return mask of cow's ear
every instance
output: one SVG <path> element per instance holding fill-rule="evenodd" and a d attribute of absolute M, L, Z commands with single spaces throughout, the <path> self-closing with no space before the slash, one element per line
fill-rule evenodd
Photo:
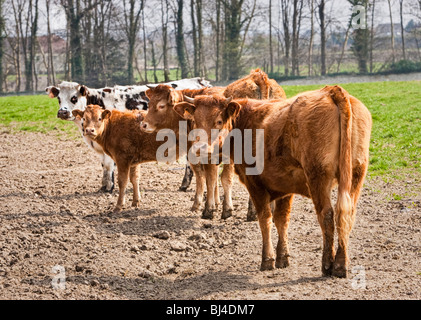
<path fill-rule="evenodd" d="M 235 120 L 238 116 L 240 112 L 241 108 L 241 105 L 235 101 L 231 101 L 226 108 L 224 112 L 225 118 L 227 119 L 231 118 Z"/>
<path fill-rule="evenodd" d="M 81 95 L 82 96 L 87 96 L 88 94 L 88 88 L 86 86 L 82 85 L 79 88 L 79 92 Z"/>
<path fill-rule="evenodd" d="M 52 86 L 45 88 L 45 90 L 46 92 L 50 98 L 57 98 L 60 92 L 60 89 L 56 87 Z"/>
<path fill-rule="evenodd" d="M 175 112 L 181 116 L 183 118 L 187 120 L 193 120 L 194 118 L 195 106 L 192 104 L 185 102 L 180 102 L 182 103 L 177 103 L 173 108 Z"/>
<path fill-rule="evenodd" d="M 149 99 L 146 92 L 150 90 L 148 89 L 149 90 L 140 92 L 140 97 L 144 100 L 149 102 Z"/>
<path fill-rule="evenodd" d="M 84 115 L 84 111 L 78 109 L 74 109 L 72 112 L 73 116 L 76 118 L 82 119 Z"/>
<path fill-rule="evenodd" d="M 111 111 L 109 110 L 104 110 L 102 113 L 102 119 L 104 120 L 108 118 L 111 114 Z"/>

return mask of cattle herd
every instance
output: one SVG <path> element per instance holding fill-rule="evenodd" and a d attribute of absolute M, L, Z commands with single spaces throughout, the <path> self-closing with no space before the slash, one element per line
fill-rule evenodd
<path fill-rule="evenodd" d="M 213 219 L 220 200 L 218 184 L 219 169 L 222 165 L 221 182 L 224 193 L 221 218 L 227 220 L 233 213 L 232 188 L 235 173 L 248 190 L 250 197 L 247 221 L 258 220 L 263 240 L 261 271 L 289 266 L 288 229 L 294 194 L 312 198 L 323 235 L 322 274 L 346 278 L 349 263 L 348 250 L 349 235 L 355 220 L 357 203 L 367 171 L 369 145 L 372 122 L 370 112 L 360 101 L 338 86 L 328 86 L 319 90 L 301 93 L 287 100 L 284 89 L 259 69 L 225 87 L 211 87 L 208 81 L 200 78 L 186 79 L 158 85 L 134 86 L 93 89 L 77 83 L 64 82 L 56 87 L 47 87 L 46 92 L 52 98 L 58 98 L 60 106 L 58 118 L 72 121 L 77 125 L 87 145 L 99 154 L 103 168 L 102 192 L 112 192 L 114 188 L 114 171 L 117 166 L 119 193 L 115 212 L 123 211 L 125 204 L 125 192 L 129 179 L 133 186 L 133 207 L 141 206 L 139 187 L 139 165 L 145 162 L 174 161 L 187 155 L 186 172 L 180 189 L 186 191 L 194 175 L 196 189 L 192 211 L 202 210 L 202 219 Z M 278 232 L 278 242 L 275 255 L 271 240 L 271 231 L 273 222 Z M 337 185 L 339 189 L 335 209 L 331 203 L 331 191 Z M 334 245 L 335 224 L 338 240 L 337 251 Z"/>

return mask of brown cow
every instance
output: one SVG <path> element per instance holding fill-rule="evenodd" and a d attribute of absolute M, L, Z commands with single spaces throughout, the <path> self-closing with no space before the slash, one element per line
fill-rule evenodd
<path fill-rule="evenodd" d="M 72 111 L 74 117 L 82 121 L 83 135 L 98 143 L 109 156 L 113 158 L 117 165 L 118 173 L 119 197 L 114 212 L 119 212 L 123 209 L 125 202 L 125 192 L 129 178 L 133 186 L 133 201 L 132 205 L 137 208 L 140 204 L 139 181 L 139 164 L 145 162 L 156 161 L 156 151 L 163 142 L 156 142 L 156 134 L 146 134 L 140 130 L 140 124 L 145 112 L 141 111 L 126 112 L 114 110 L 105 110 L 96 105 L 90 105 L 83 111 L 76 109 Z"/>
<path fill-rule="evenodd" d="M 357 203 L 367 170 L 369 159 L 369 146 L 372 121 L 370 113 L 362 103 L 338 86 L 329 86 L 320 90 L 304 93 L 285 101 L 231 100 L 221 96 L 199 96 L 194 99 L 194 104 L 185 102 L 175 105 L 175 111 L 194 119 L 195 127 L 203 129 L 210 135 L 210 129 L 220 128 L 230 131 L 235 129 L 243 133 L 243 150 L 246 142 L 244 136 L 246 128 L 254 131 L 252 151 L 255 155 L 260 143 L 264 148 L 260 155 L 264 165 L 260 174 L 254 175 L 246 174 L 250 167 L 243 159 L 242 164 L 235 164 L 235 170 L 241 181 L 247 188 L 257 209 L 259 223 L 263 238 L 263 246 L 261 270 L 269 270 L 275 267 L 281 268 L 289 266 L 289 254 L 287 232 L 294 194 L 298 194 L 311 198 L 314 204 L 323 235 L 322 274 L 346 277 L 349 263 L 348 252 L 349 235 L 355 219 Z M 271 238 L 272 218 L 280 235 L 276 253 L 276 264 Z M 335 214 L 331 204 L 331 190 L 338 182 L 338 198 Z M 338 248 L 335 255 L 334 240 L 334 226 L 335 222 L 338 235 Z M 264 129 L 264 141 L 256 139 L 258 129 Z M 210 148 L 219 142 L 209 140 L 208 144 L 199 147 Z M 276 199 L 276 207 L 272 215 L 269 202 Z M 218 137 L 220 146 L 227 134 Z M 231 145 L 231 159 L 236 156 Z"/>
<path fill-rule="evenodd" d="M 180 121 L 185 122 L 183 118 L 173 111 L 173 106 L 179 102 L 184 101 L 184 95 L 192 96 L 207 94 L 222 93 L 225 88 L 216 87 L 193 90 L 189 89 L 178 91 L 171 87 L 166 85 L 160 85 L 150 89 L 146 93 L 149 99 L 149 109 L 142 124 L 142 129 L 148 133 L 155 133 L 163 129 L 170 129 L 175 133 L 178 146 L 180 141 L 180 135 L 184 134 L 180 130 Z M 211 220 L 219 202 L 219 192 L 217 183 L 218 173 L 218 166 L 210 164 L 196 164 L 191 166 L 196 176 L 196 190 L 195 199 L 191 211 L 199 210 L 203 202 L 204 186 L 206 180 L 207 194 L 205 207 L 202 214 L 202 218 Z M 226 219 L 232 215 L 233 208 L 231 192 L 234 173 L 234 169 L 232 164 L 225 164 L 221 176 L 221 181 L 224 191 L 223 209 L 221 218 Z M 187 127 L 187 134 L 189 134 L 192 124 L 188 120 Z M 188 141 L 187 149 L 190 149 L 192 142 Z"/>
<path fill-rule="evenodd" d="M 269 99 L 286 99 L 286 95 L 282 87 L 274 80 L 269 78 L 267 74 L 259 69 L 250 71 L 252 72 L 249 75 L 232 83 L 226 87 L 224 94 L 227 98 L 231 97 L 235 99 L 238 98 L 246 98 L 266 100 Z"/>

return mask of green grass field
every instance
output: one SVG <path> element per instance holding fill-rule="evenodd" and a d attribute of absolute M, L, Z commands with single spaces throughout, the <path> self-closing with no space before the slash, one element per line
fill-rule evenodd
<path fill-rule="evenodd" d="M 421 81 L 413 81 L 411 82 L 388 82 L 347 84 L 343 86 L 348 92 L 362 101 L 369 109 L 373 118 L 373 126 L 370 150 L 370 161 L 369 176 L 390 176 L 398 179 L 402 174 L 411 173 L 421 173 Z M 36 132 L 52 132 L 58 135 L 64 134 L 71 138 L 78 138 L 79 134 L 73 123 L 60 120 L 56 118 L 58 103 L 56 99 L 50 99 L 47 95 L 38 96 L 0 97 L 0 126 L 11 132 L 21 131 Z M 284 86 L 288 98 L 300 92 L 321 88 L 320 84 L 310 86 Z"/>

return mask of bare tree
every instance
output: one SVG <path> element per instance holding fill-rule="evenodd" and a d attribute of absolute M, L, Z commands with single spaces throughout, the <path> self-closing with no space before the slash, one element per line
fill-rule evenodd
<path fill-rule="evenodd" d="M 289 15 L 290 15 L 289 11 L 290 5 L 289 0 L 281 0 L 281 8 L 283 25 L 284 41 L 284 70 L 285 76 L 289 76 L 289 59 L 291 43 L 290 39 L 289 22 Z"/>
<path fill-rule="evenodd" d="M 169 11 L 169 0 L 161 0 L 161 12 L 162 32 L 163 56 L 164 70 L 164 78 L 165 82 L 169 82 L 170 80 L 169 74 L 168 51 L 168 33 Z"/>
<path fill-rule="evenodd" d="M 134 83 L 134 69 L 133 65 L 135 53 L 136 37 L 139 30 L 140 15 L 144 8 L 144 1 L 128 0 L 123 0 L 124 16 L 124 30 L 127 37 L 128 42 L 127 63 L 127 82 L 130 84 Z"/>
<path fill-rule="evenodd" d="M 321 75 L 326 75 L 326 30 L 325 11 L 325 7 L 326 1 L 324 0 L 318 0 L 317 4 L 318 10 L 320 33 L 321 59 Z"/>
<path fill-rule="evenodd" d="M 394 28 L 392 12 L 391 0 L 387 0 L 389 9 L 390 24 L 391 34 L 391 44 L 392 54 L 392 58 L 393 64 L 395 61 L 395 43 L 394 32 Z"/>
<path fill-rule="evenodd" d="M 308 51 L 308 75 L 312 77 L 313 69 L 313 62 L 312 58 L 313 54 L 314 38 L 314 0 L 309 0 L 310 16 L 310 35 Z"/>
<path fill-rule="evenodd" d="M 3 78 L 4 74 L 3 69 L 3 65 L 4 47 L 4 36 L 5 22 L 3 14 L 3 6 L 4 0 L 0 0 L 0 93 L 3 93 Z"/>
<path fill-rule="evenodd" d="M 403 6 L 404 0 L 399 0 L 399 7 L 400 17 L 401 35 L 402 49 L 403 59 L 406 60 L 405 40 L 405 31 L 403 23 Z"/>
<path fill-rule="evenodd" d="M 177 27 L 176 34 L 176 40 L 177 54 L 178 60 L 181 70 L 181 77 L 186 79 L 188 75 L 188 71 L 185 51 L 184 30 L 183 15 L 184 1 L 182 0 L 177 0 L 178 7 L 177 5 L 176 22 Z"/>

